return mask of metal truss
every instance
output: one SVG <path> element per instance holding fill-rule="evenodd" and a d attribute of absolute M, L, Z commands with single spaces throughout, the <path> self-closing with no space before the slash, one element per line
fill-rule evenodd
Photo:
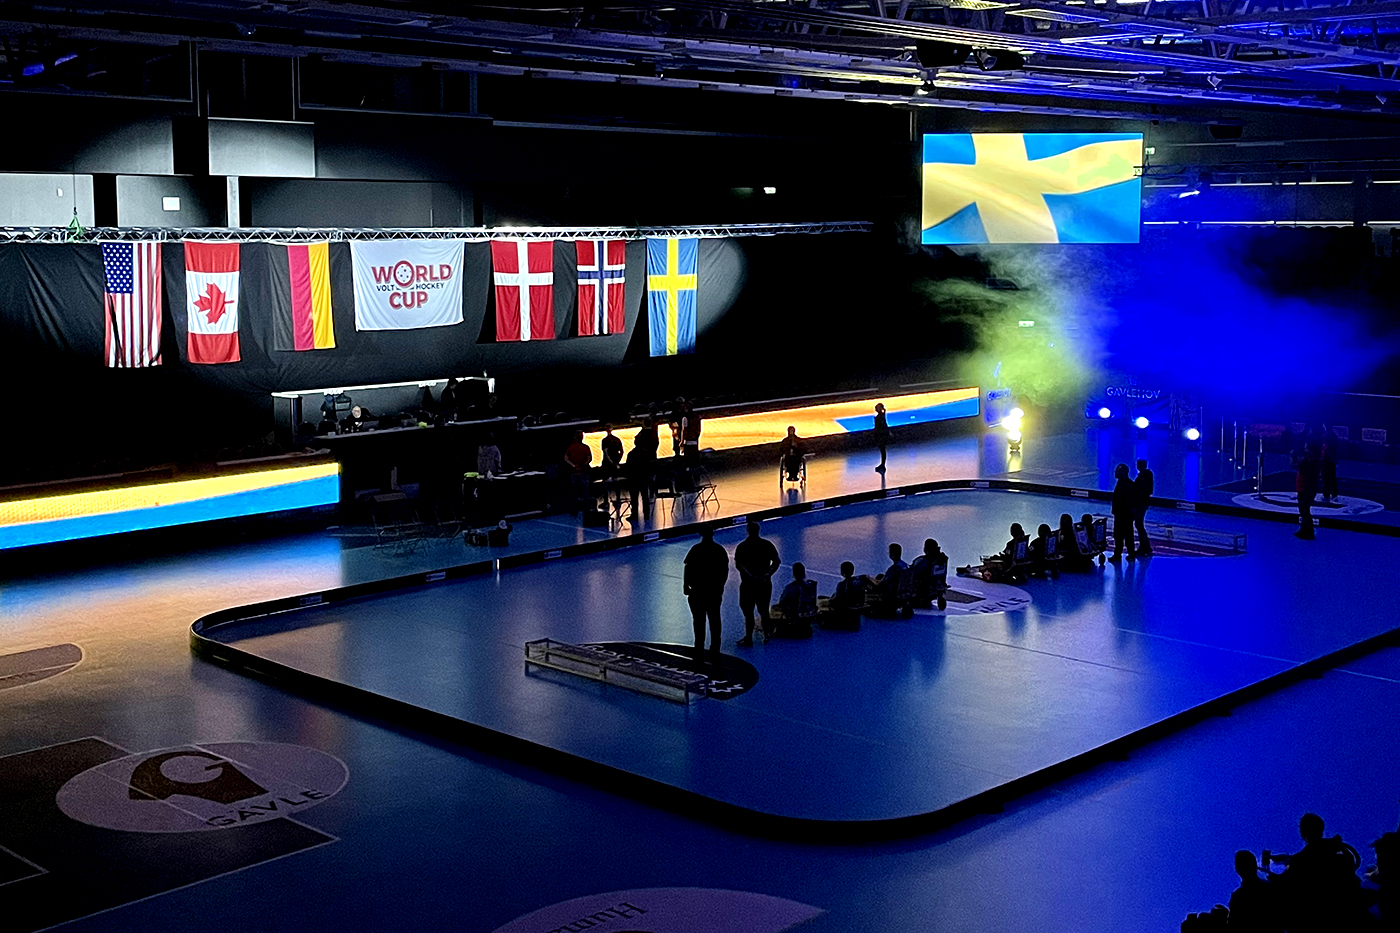
<path fill-rule="evenodd" d="M 18 47 L 99 42 L 166 46 L 187 40 L 202 49 L 403 68 L 427 66 L 431 69 L 864 101 L 915 106 L 1122 117 L 1187 118 L 1205 108 L 1268 107 L 1400 116 L 1400 0 L 789 0 L 600 0 L 586 4 L 469 5 L 439 0 L 298 0 L 292 4 L 254 0 L 92 0 L 74 5 L 0 4 L 0 34 Z M 940 43 L 941 65 L 922 62 L 920 43 Z"/>
<path fill-rule="evenodd" d="M 0 228 L 0 241 L 50 243 L 117 241 L 220 241 L 297 243 L 301 242 L 399 239 L 428 240 L 447 239 L 477 242 L 500 238 L 535 239 L 612 239 L 635 240 L 654 237 L 727 238 L 802 234 L 869 233 L 873 224 L 863 221 L 834 222 L 675 226 L 671 227 L 535 227 L 415 228 L 186 228 L 100 227 L 85 229 L 78 238 L 66 227 Z"/>

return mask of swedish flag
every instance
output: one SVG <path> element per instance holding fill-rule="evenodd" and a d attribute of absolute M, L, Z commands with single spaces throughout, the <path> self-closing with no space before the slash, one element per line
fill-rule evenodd
<path fill-rule="evenodd" d="M 655 357 L 694 353 L 696 339 L 696 315 L 698 284 L 698 240 L 694 238 L 649 238 L 647 242 L 650 355 Z"/>
<path fill-rule="evenodd" d="M 1061 134 L 932 134 L 924 136 L 922 242 L 926 244 L 1013 243 L 1115 243 L 1139 241 L 1142 134 L 1065 133 Z"/>

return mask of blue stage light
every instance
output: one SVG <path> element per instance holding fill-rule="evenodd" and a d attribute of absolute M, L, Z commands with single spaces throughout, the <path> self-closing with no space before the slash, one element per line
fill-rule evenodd
<path fill-rule="evenodd" d="M 1136 427 L 1140 429 L 1146 429 L 1150 423 L 1149 419 L 1144 416 L 1138 416 L 1133 422 Z"/>
<path fill-rule="evenodd" d="M 1099 418 L 1106 420 L 1112 417 L 1112 411 L 1106 407 L 1101 407 L 1097 413 Z"/>
<path fill-rule="evenodd" d="M 1199 440 L 1201 435 L 1199 429 L 1192 427 L 1185 430 L 1185 436 L 1187 440 L 1193 442 Z"/>

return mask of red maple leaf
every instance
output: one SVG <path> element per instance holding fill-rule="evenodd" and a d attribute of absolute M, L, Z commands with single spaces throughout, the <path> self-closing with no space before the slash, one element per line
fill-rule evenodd
<path fill-rule="evenodd" d="M 206 314 L 208 322 L 211 326 L 218 322 L 228 310 L 233 303 L 228 301 L 226 294 L 212 282 L 208 284 L 207 292 L 196 299 L 195 305 L 198 310 Z"/>

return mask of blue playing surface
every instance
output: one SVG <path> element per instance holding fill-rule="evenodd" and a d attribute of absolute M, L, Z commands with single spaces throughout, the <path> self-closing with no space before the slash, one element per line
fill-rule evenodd
<path fill-rule="evenodd" d="M 229 630 L 231 643 L 255 655 L 743 809 L 795 819 L 836 822 L 886 820 L 929 814 L 1059 764 L 1203 704 L 1396 627 L 1388 593 L 1363 588 L 1328 592 L 1330 624 L 1316 625 L 1316 609 L 1271 582 L 1283 573 L 1306 591 L 1328 591 L 1331 570 L 1294 547 L 1288 525 L 1195 514 L 1190 528 L 1251 535 L 1248 553 L 1218 558 L 1161 557 L 1028 583 L 1029 609 L 989 614 L 920 613 L 908 621 L 867 620 L 859 634 L 820 632 L 812 639 L 733 647 L 742 630 L 734 574 L 725 599 L 726 649 L 753 662 L 761 680 L 732 702 L 698 701 L 687 708 L 577 677 L 526 674 L 522 650 L 526 641 L 691 643 L 691 623 L 679 585 L 689 538 L 560 561 L 267 618 Z M 800 559 L 829 593 L 842 559 L 871 574 L 883 569 L 886 543 L 901 542 L 910 558 L 931 535 L 961 564 L 998 549 L 1012 520 L 1032 527 L 1084 506 L 1083 501 L 987 490 L 937 493 L 835 508 L 770 521 L 763 526 L 787 564 Z M 1340 559 L 1400 558 L 1400 541 L 1358 536 L 1339 543 Z M 716 537 L 732 547 L 743 535 L 737 527 Z"/>

